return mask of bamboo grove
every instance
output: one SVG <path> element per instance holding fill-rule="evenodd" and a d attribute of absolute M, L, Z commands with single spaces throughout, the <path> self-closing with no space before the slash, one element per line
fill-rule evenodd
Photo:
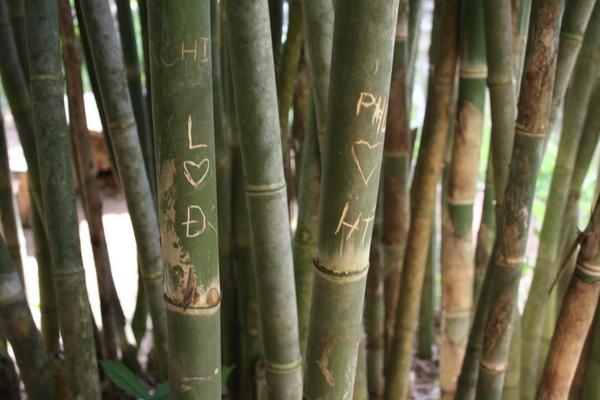
<path fill-rule="evenodd" d="M 444 399 L 469 400 L 600 399 L 600 155 L 600 0 L 122 0 L 0 0 L 0 399 L 98 399 L 365 400 Z M 125 225 L 109 225 L 105 205 L 122 204 Z M 124 227 L 130 225 L 132 261 L 119 254 Z M 114 187 L 109 193 L 102 185 L 108 174 Z M 96 116 L 102 132 L 91 133 Z M 99 154 L 107 159 L 105 168 L 98 165 Z M 21 154 L 26 168 L 15 167 Z"/>

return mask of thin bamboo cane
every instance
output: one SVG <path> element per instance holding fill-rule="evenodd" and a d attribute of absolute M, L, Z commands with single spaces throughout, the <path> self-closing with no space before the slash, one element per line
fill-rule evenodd
<path fill-rule="evenodd" d="M 562 399 L 568 397 L 570 387 L 577 368 L 579 358 L 584 345 L 587 334 L 592 324 L 600 293 L 600 237 L 600 203 L 597 203 L 588 226 L 583 233 L 581 245 L 577 259 L 577 265 L 566 293 L 543 372 L 541 381 L 536 398 L 541 400 L 550 399 Z"/>
<path fill-rule="evenodd" d="M 262 345 L 269 398 L 300 399 L 302 383 L 302 367 L 299 343 L 296 299 L 293 275 L 293 260 L 288 213 L 286 187 L 281 150 L 280 135 L 276 101 L 275 71 L 271 62 L 273 49 L 269 42 L 270 28 L 267 1 L 252 2 L 235 0 L 228 0 L 224 3 L 227 16 L 227 25 L 236 108 L 239 125 L 246 198 L 249 212 L 260 310 Z"/>
<path fill-rule="evenodd" d="M 600 2 L 594 9 L 589 28 L 586 32 L 581 52 L 576 65 L 571 89 L 565 105 L 565 117 L 563 123 L 563 133 L 560 139 L 556 164 L 554 171 L 540 238 L 539 250 L 533 279 L 523 317 L 523 329 L 527 334 L 523 337 L 522 394 L 529 399 L 534 397 L 536 383 L 538 379 L 540 362 L 546 358 L 541 342 L 545 319 L 554 317 L 547 313 L 548 291 L 553 279 L 559 268 L 559 248 L 563 219 L 557 216 L 565 215 L 568 193 L 564 188 L 569 187 L 587 111 L 585 104 L 589 102 L 599 69 L 594 55 L 600 50 Z"/>
<path fill-rule="evenodd" d="M 385 316 L 386 320 L 385 335 L 386 347 L 390 347 L 394 326 L 402 272 L 402 265 L 404 256 L 409 224 L 409 177 L 412 156 L 409 105 L 408 77 L 407 75 L 409 51 L 408 25 L 409 19 L 408 0 L 400 0 L 399 5 L 399 12 L 397 17 L 394 50 L 394 54 L 384 148 L 383 193 L 383 209 L 384 213 L 382 239 L 384 253 L 385 273 Z"/>
<path fill-rule="evenodd" d="M 210 2 L 203 2 L 201 6 L 192 0 L 185 2 L 162 2 L 153 0 L 148 2 L 149 35 L 152 46 L 151 77 L 153 88 L 152 105 L 156 135 L 159 216 L 163 257 L 165 264 L 165 300 L 167 308 L 169 359 L 169 381 L 173 398 L 182 399 L 191 396 L 200 399 L 214 399 L 221 396 L 220 306 L 222 295 L 220 290 L 217 225 L 217 198 L 215 158 L 212 65 L 211 59 Z"/>
<path fill-rule="evenodd" d="M 437 244 L 437 231 L 436 226 L 439 225 L 436 221 L 437 217 L 434 209 L 430 243 L 429 245 L 427 262 L 421 301 L 417 336 L 418 340 L 417 354 L 420 359 L 432 360 L 433 356 L 433 348 L 436 343 L 435 319 L 436 287 L 436 258 L 438 253 Z"/>
<path fill-rule="evenodd" d="M 108 3 L 101 0 L 80 0 L 89 41 L 95 45 L 91 48 L 94 67 L 97 73 L 98 84 L 106 114 L 108 127 L 123 188 L 136 239 L 145 292 L 153 325 L 154 347 L 157 353 L 160 376 L 167 376 L 167 348 L 166 317 L 162 283 L 163 273 L 163 263 L 161 259 L 157 218 L 137 133 L 134 115 L 127 86 L 125 68 L 121 49 L 116 38 L 117 34 Z"/>
<path fill-rule="evenodd" d="M 483 196 L 482 215 L 477 237 L 474 259 L 474 276 L 473 299 L 474 309 L 475 311 L 481 293 L 481 289 L 489 261 L 491 257 L 495 238 L 496 229 L 495 206 L 495 189 L 493 177 L 492 150 L 490 151 L 486 170 L 485 187 Z"/>
<path fill-rule="evenodd" d="M 508 368 L 506 373 L 506 377 L 503 385 L 502 394 L 502 400 L 508 400 L 519 399 L 520 397 L 521 351 L 522 332 L 521 325 L 521 315 L 519 315 L 517 310 L 514 311 L 518 314 L 514 317 L 515 321 L 515 328 L 513 332 L 509 350 Z"/>
<path fill-rule="evenodd" d="M 545 140 L 545 136 L 549 129 L 549 115 L 556 62 L 556 53 L 558 42 L 558 31 L 564 3 L 562 0 L 535 0 L 532 6 L 531 30 L 528 42 L 523 75 L 528 78 L 523 80 L 518 105 L 518 114 L 515 131 L 515 142 L 511 159 L 509 178 L 504 197 L 504 209 L 498 235 L 498 244 L 495 249 L 489 273 L 494 277 L 494 285 L 491 289 L 489 308 L 485 329 L 476 396 L 488 399 L 500 399 L 505 372 L 510 341 L 514 327 L 514 313 L 523 259 L 527 241 L 531 210 L 537 175 L 541 162 Z"/>
<path fill-rule="evenodd" d="M 7 0 L 10 22 L 12 27 L 20 62 L 25 80 L 29 82 L 29 62 L 27 56 L 27 42 L 25 20 L 25 4 L 24 0 Z"/>
<path fill-rule="evenodd" d="M 600 325 L 598 322 L 598 316 L 600 313 L 600 308 L 597 307 L 596 312 L 596 321 L 593 328 L 590 332 L 590 344 L 589 357 L 586 361 L 585 370 L 585 374 L 581 399 L 586 400 L 598 400 L 600 397 L 600 380 L 598 380 L 598 375 L 600 372 Z"/>
<path fill-rule="evenodd" d="M 414 340 L 416 320 L 418 316 L 421 292 L 427 259 L 427 249 L 429 245 L 437 184 L 441 175 L 451 116 L 458 51 L 458 25 L 459 3 L 455 0 L 444 2 L 436 2 L 436 7 L 443 7 L 441 13 L 439 37 L 444 39 L 444 44 L 433 58 L 435 67 L 430 77 L 429 90 L 421 143 L 413 180 L 411 198 L 411 219 L 404 261 L 389 368 L 386 374 L 386 389 L 385 398 L 389 400 L 401 398 L 406 395 L 412 345 Z"/>
<path fill-rule="evenodd" d="M 30 63 L 30 85 L 35 121 L 40 179 L 45 207 L 45 218 L 53 269 L 52 274 L 56 291 L 59 319 L 64 346 L 70 392 L 72 396 L 93 399 L 100 398 L 100 389 L 92 326 L 91 311 L 85 284 L 85 278 L 79 240 L 75 198 L 71 172 L 70 147 L 64 107 L 64 79 L 62 73 L 57 5 L 36 0 L 27 0 L 26 13 L 28 56 Z"/>
<path fill-rule="evenodd" d="M 0 239 L 0 323 L 3 333 L 10 343 L 15 353 L 16 359 L 25 387 L 28 398 L 33 400 L 54 399 L 54 387 L 48 365 L 48 360 L 41 336 L 35 325 L 23 289 L 21 282 L 15 271 L 11 258 L 3 238 Z"/>

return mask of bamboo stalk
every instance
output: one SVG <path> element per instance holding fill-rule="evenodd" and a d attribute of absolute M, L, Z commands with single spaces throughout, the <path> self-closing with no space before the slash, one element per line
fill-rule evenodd
<path fill-rule="evenodd" d="M 370 245 L 378 191 L 392 63 L 394 33 L 398 10 L 398 1 L 387 1 L 370 4 L 360 1 L 336 2 L 334 36 L 331 65 L 332 71 L 329 96 L 337 100 L 329 104 L 326 134 L 324 138 L 322 183 L 319 213 L 319 229 L 307 352 L 307 379 L 304 396 L 308 399 L 325 398 L 341 398 L 351 393 L 355 374 L 357 350 L 355 344 L 358 338 L 364 297 Z"/>
<path fill-rule="evenodd" d="M 237 283 L 233 275 L 232 238 L 232 157 L 229 134 L 226 128 L 222 68 L 222 61 L 221 57 L 223 42 L 221 26 L 221 13 L 220 6 L 216 0 L 211 0 L 211 53 L 213 84 L 213 100 L 215 139 L 215 145 L 218 218 L 219 272 L 222 295 L 221 308 L 221 348 L 222 364 L 229 367 L 238 363 L 237 353 L 238 349 L 236 333 L 237 327 L 236 287 Z M 237 382 L 230 379 L 227 386 L 235 392 Z"/>
<path fill-rule="evenodd" d="M 446 2 L 436 2 L 436 7 L 442 7 L 439 37 L 444 39 L 444 44 L 433 58 L 435 67 L 434 72 L 430 77 L 429 90 L 422 136 L 412 187 L 411 200 L 411 219 L 404 261 L 389 368 L 386 374 L 386 399 L 397 399 L 406 396 L 411 350 L 415 334 L 415 325 L 419 310 L 421 291 L 423 282 L 432 225 L 432 216 L 436 195 L 436 187 L 441 175 L 451 115 L 458 50 L 458 25 L 459 3 L 453 0 Z"/>
<path fill-rule="evenodd" d="M 600 382 L 598 379 L 598 374 L 600 371 L 600 325 L 598 322 L 598 314 L 600 314 L 600 308 L 597 307 L 596 312 L 596 321 L 590 333 L 590 344 L 589 357 L 586 361 L 585 370 L 585 375 L 581 399 L 586 400 L 597 400 L 600 392 Z"/>
<path fill-rule="evenodd" d="M 473 203 L 475 198 L 481 140 L 483 132 L 483 114 L 485 102 L 485 90 L 487 73 L 484 35 L 483 2 L 466 0 L 461 3 L 461 18 L 464 22 L 460 34 L 460 67 L 456 127 L 453 136 L 451 158 L 448 170 L 447 218 L 443 218 L 444 243 L 442 247 L 442 330 L 440 341 L 440 386 L 443 398 L 453 398 L 468 339 L 471 318 L 474 264 L 472 245 Z"/>
<path fill-rule="evenodd" d="M 495 207 L 495 188 L 493 178 L 492 149 L 491 146 L 486 170 L 485 187 L 483 196 L 482 215 L 477 237 L 474 259 L 474 276 L 473 303 L 475 306 L 475 311 L 481 293 L 481 289 L 492 252 L 495 239 L 496 228 Z"/>
<path fill-rule="evenodd" d="M 368 356 L 368 351 L 366 348 L 367 337 L 361 327 L 361 330 L 358 346 L 356 374 L 353 387 L 352 400 L 365 400 L 372 399 L 369 394 Z"/>
<path fill-rule="evenodd" d="M 271 61 L 273 49 L 269 42 L 270 30 L 267 2 L 243 2 L 227 0 L 225 4 L 237 117 L 239 125 L 246 198 L 250 220 L 253 254 L 256 271 L 264 361 L 269 398 L 295 399 L 301 397 L 302 375 L 295 290 L 293 276 L 293 262 L 285 180 L 281 150 L 280 135 L 276 101 L 275 72 Z"/>
<path fill-rule="evenodd" d="M 121 49 L 116 38 L 116 33 L 108 3 L 101 0 L 80 0 L 89 41 L 94 43 L 92 50 L 93 63 L 97 74 L 98 83 L 105 110 L 109 132 L 121 180 L 136 239 L 145 292 L 153 325 L 154 347 L 157 353 L 160 376 L 166 376 L 167 352 L 166 316 L 163 295 L 162 279 L 163 275 L 163 263 L 161 259 L 157 218 L 137 133 L 134 115 L 128 90 Z"/>
<path fill-rule="evenodd" d="M 564 99 L 565 94 L 578 58 L 584 38 L 584 35 L 597 0 L 582 0 L 575 2 L 567 2 L 561 24 L 560 39 L 558 55 L 551 113 L 551 119 L 554 123 Z"/>
<path fill-rule="evenodd" d="M 25 4 L 24 0 L 7 0 L 7 4 L 9 13 L 10 24 L 11 24 L 20 62 L 25 80 L 29 82 L 29 63 L 27 55 L 27 37 L 25 19 Z"/>
<path fill-rule="evenodd" d="M 384 145 L 383 196 L 383 210 L 384 214 L 382 235 L 385 269 L 385 339 L 386 347 L 390 347 L 394 326 L 402 272 L 402 267 L 409 225 L 409 179 L 412 155 L 412 149 L 409 110 L 409 96 L 407 71 L 408 67 L 409 47 L 408 27 L 409 17 L 408 0 L 402 0 L 399 4 L 399 10 L 397 18 L 389 104 L 386 125 L 386 136 Z"/>
<path fill-rule="evenodd" d="M 537 174 L 541 163 L 545 140 L 545 136 L 549 129 L 549 115 L 556 62 L 556 53 L 558 42 L 558 31 L 564 3 L 562 0 L 535 0 L 532 6 L 532 17 L 523 74 L 527 79 L 523 80 L 518 105 L 518 116 L 516 121 L 514 150 L 511 159 L 509 178 L 504 197 L 504 209 L 498 235 L 498 244 L 495 250 L 489 272 L 494 278 L 494 284 L 490 292 L 490 302 L 485 331 L 476 396 L 488 399 L 500 398 L 505 373 L 510 341 L 514 327 L 514 311 L 516 307 L 517 293 L 525 249 Z"/>
<path fill-rule="evenodd" d="M 600 267 L 598 267 L 600 260 L 600 208 L 597 203 L 588 226 L 583 233 L 575 271 L 569 284 L 561 309 L 536 398 L 541 400 L 548 399 L 560 399 L 568 397 L 570 387 L 577 368 L 579 358 L 584 345 L 587 334 L 592 324 L 600 293 Z"/>
<path fill-rule="evenodd" d="M 45 218 L 48 235 L 48 240 L 53 269 L 52 274 L 55 287 L 70 390 L 72 396 L 90 399 L 100 398 L 100 390 L 90 307 L 85 284 L 85 278 L 79 240 L 75 198 L 71 171 L 70 146 L 63 101 L 64 91 L 64 79 L 62 73 L 57 5 L 35 0 L 27 0 L 26 5 L 26 14 L 28 53 L 30 64 L 30 87 L 35 118 L 37 150 L 41 184 L 45 207 Z"/>
<path fill-rule="evenodd" d="M 321 172 L 321 161 L 317 139 L 316 113 L 313 98 L 309 98 L 309 112 L 307 128 L 305 135 L 299 174 L 300 178 L 298 189 L 298 221 L 293 240 L 294 261 L 296 292 L 298 308 L 300 347 L 303 355 L 305 354 L 309 320 L 310 304 L 312 296 L 313 274 L 313 258 L 316 252 Z"/>
<path fill-rule="evenodd" d="M 430 243 L 429 244 L 428 255 L 421 301 L 418 328 L 418 338 L 417 357 L 431 361 L 433 357 L 433 347 L 436 343 L 435 320 L 436 278 L 437 236 L 436 213 L 434 209 Z"/>
<path fill-rule="evenodd" d="M 12 189 L 12 182 L 4 122 L 1 108 L 0 111 L 0 227 L 17 274 L 24 287 L 25 283 L 23 268 L 23 262 L 25 255 L 20 242 L 24 239 L 19 214 L 15 210 L 15 201 Z"/>
<path fill-rule="evenodd" d="M 370 248 L 369 263 L 369 270 L 367 276 L 363 323 L 366 335 L 366 342 L 365 346 L 366 356 L 367 394 L 364 398 L 379 399 L 383 398 L 385 387 L 384 375 L 385 357 L 385 308 L 384 285 L 385 270 L 382 237 L 383 213 L 383 186 L 380 182 L 379 194 L 377 200 L 373 230 Z M 358 370 L 356 380 L 359 381 Z M 359 362 L 361 357 L 359 348 Z"/>
<path fill-rule="evenodd" d="M 502 400 L 508 400 L 519 399 L 520 397 L 521 384 L 520 380 L 521 368 L 521 344 L 522 338 L 521 317 L 518 313 L 518 310 L 515 310 L 516 314 L 514 317 L 515 321 L 515 328 L 512 334 L 512 338 L 510 343 L 509 352 L 508 367 L 502 391 Z"/>
<path fill-rule="evenodd" d="M 328 107 L 329 81 L 330 77 L 334 17 L 333 0 L 319 0 L 315 1 L 302 1 L 303 29 L 305 37 L 308 66 L 316 115 L 316 121 L 320 153 L 323 159 L 323 144 L 325 136 Z"/>
<path fill-rule="evenodd" d="M 192 395 L 199 399 L 212 399 L 220 397 L 221 390 L 220 373 L 221 358 L 220 331 L 220 306 L 222 295 L 220 291 L 217 226 L 217 198 L 215 158 L 212 66 L 211 59 L 210 2 L 203 2 L 200 7 L 195 1 L 172 3 L 148 1 L 149 35 L 153 53 L 151 64 L 152 102 L 157 151 L 158 200 L 162 250 L 165 264 L 165 300 L 167 309 L 169 357 L 169 380 L 172 395 L 178 400 Z M 185 9 L 185 18 L 181 13 Z"/>
<path fill-rule="evenodd" d="M 116 0 L 118 24 L 120 33 L 119 36 L 123 53 L 123 60 L 125 64 L 127 77 L 127 81 L 139 139 L 152 195 L 156 202 L 156 165 L 153 133 L 150 130 L 147 108 L 147 103 L 144 97 L 141 79 L 141 68 L 139 62 L 134 23 L 130 5 L 130 0 Z M 147 70 L 147 78 L 149 81 L 150 70 Z"/>
<path fill-rule="evenodd" d="M 65 0 L 58 0 L 59 21 L 63 47 L 63 54 L 67 85 L 71 131 L 71 140 L 73 144 L 79 178 L 79 186 L 89 231 L 96 270 L 101 310 L 103 342 L 107 358 L 116 359 L 118 350 L 113 297 L 113 287 L 109 256 L 104 231 L 102 219 L 102 204 L 96 183 L 88 134 L 81 76 L 81 69 L 75 37 L 70 4 Z"/>
<path fill-rule="evenodd" d="M 565 214 L 568 193 L 564 188 L 569 187 L 587 111 L 585 105 L 589 102 L 599 69 L 594 54 L 600 50 L 600 3 L 595 8 L 575 69 L 571 90 L 565 105 L 565 115 L 563 123 L 563 133 L 560 139 L 556 164 L 553 175 L 540 237 L 540 242 L 534 275 L 523 317 L 523 330 L 527 333 L 523 338 L 522 382 L 522 392 L 525 398 L 533 398 L 535 393 L 535 385 L 538 379 L 540 362 L 545 359 L 545 354 L 541 341 L 545 319 L 554 317 L 547 313 L 548 290 L 559 268 L 559 249 L 561 233 L 563 228 L 563 219 L 559 217 Z"/>
<path fill-rule="evenodd" d="M 41 335 L 37 329 L 27 302 L 20 279 L 16 273 L 9 253 L 3 238 L 0 238 L 0 289 L 0 325 L 5 336 L 12 346 L 28 398 L 33 400 L 54 399 L 54 387 L 48 364 L 48 360 Z"/>

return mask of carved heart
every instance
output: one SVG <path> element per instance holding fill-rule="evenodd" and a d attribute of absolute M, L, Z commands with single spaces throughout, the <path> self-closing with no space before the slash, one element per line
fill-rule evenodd
<path fill-rule="evenodd" d="M 377 165 L 370 167 L 364 159 L 373 157 L 368 157 L 368 152 L 383 144 L 382 142 L 377 142 L 373 144 L 361 139 L 357 141 L 352 144 L 351 152 L 352 158 L 355 163 L 363 181 L 367 187 L 373 174 L 377 168 Z M 359 155 L 361 156 L 359 159 Z M 361 162 L 361 158 L 363 159 Z"/>
<path fill-rule="evenodd" d="M 184 172 L 185 177 L 189 181 L 192 186 L 197 187 L 203 182 L 207 175 L 209 171 L 209 159 L 203 159 L 199 164 L 193 161 L 187 160 L 183 162 Z M 194 180 L 194 175 L 198 176 L 200 177 Z"/>

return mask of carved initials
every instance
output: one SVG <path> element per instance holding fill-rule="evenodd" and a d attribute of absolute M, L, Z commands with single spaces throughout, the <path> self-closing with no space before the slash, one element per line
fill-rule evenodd
<path fill-rule="evenodd" d="M 201 207 L 194 205 L 189 205 L 187 209 L 187 218 L 186 222 L 181 223 L 186 227 L 186 238 L 193 238 L 199 236 L 205 232 L 207 228 L 211 228 L 216 234 L 216 229 L 208 219 L 205 214 Z M 200 214 L 200 220 L 192 219 L 192 214 L 193 210 L 197 210 Z M 190 229 L 191 225 L 199 224 L 200 226 L 198 230 L 192 231 Z"/>

